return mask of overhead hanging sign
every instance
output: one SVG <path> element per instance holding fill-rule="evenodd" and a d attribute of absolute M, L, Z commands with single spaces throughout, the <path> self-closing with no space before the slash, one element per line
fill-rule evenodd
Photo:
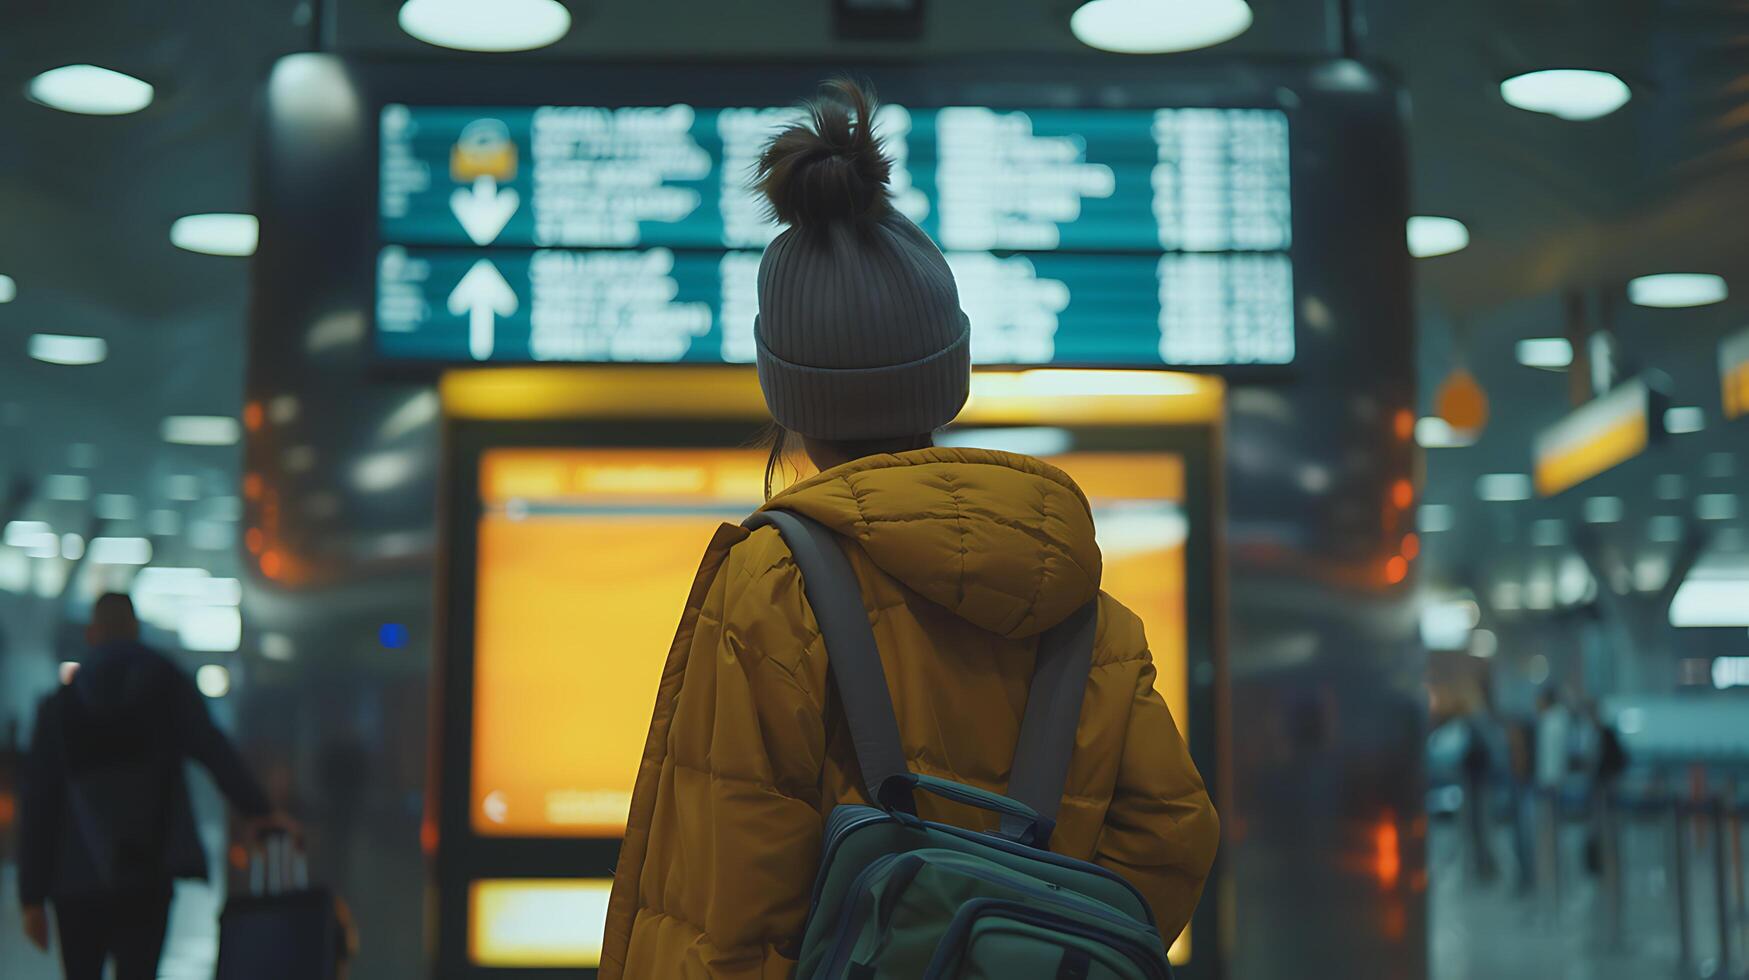
<path fill-rule="evenodd" d="M 1534 446 L 1534 483 L 1539 496 L 1553 496 L 1641 454 L 1651 441 L 1655 394 L 1642 379 L 1626 382 L 1577 409 L 1537 436 Z"/>
<path fill-rule="evenodd" d="M 1749 328 L 1721 340 L 1719 347 L 1719 364 L 1721 380 L 1723 410 L 1725 418 L 1733 419 L 1749 415 Z"/>
<path fill-rule="evenodd" d="M 388 359 L 439 362 L 752 362 L 760 252 L 780 230 L 747 184 L 765 141 L 801 116 L 792 108 L 599 107 L 571 106 L 485 108 L 389 104 L 380 113 L 376 347 Z M 885 105 L 874 122 L 895 165 L 891 185 L 895 205 L 942 245 L 973 327 L 973 359 L 982 364 L 1116 366 L 1270 365 L 1290 363 L 1295 353 L 1288 117 L 1277 109 L 1006 109 Z"/>

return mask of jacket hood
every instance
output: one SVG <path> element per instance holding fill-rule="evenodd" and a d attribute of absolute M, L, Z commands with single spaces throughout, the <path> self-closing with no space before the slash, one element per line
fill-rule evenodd
<path fill-rule="evenodd" d="M 1010 638 L 1030 637 L 1059 623 L 1097 594 L 1102 563 L 1089 506 L 1084 494 L 1062 470 L 1031 457 L 990 450 L 940 447 L 859 459 L 814 476 L 773 497 L 765 507 L 803 514 L 858 542 L 872 563 L 907 587 L 982 628 Z"/>

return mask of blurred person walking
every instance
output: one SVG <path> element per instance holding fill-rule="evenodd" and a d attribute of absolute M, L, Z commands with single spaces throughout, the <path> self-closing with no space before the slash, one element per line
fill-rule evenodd
<path fill-rule="evenodd" d="M 70 681 L 40 703 L 21 781 L 19 889 L 26 935 L 37 948 L 48 951 L 51 907 L 66 980 L 100 980 L 107 960 L 114 960 L 116 980 L 154 979 L 166 933 L 175 878 L 206 879 L 208 871 L 182 767 L 185 758 L 201 762 L 230 801 L 257 830 L 291 824 L 273 813 L 266 795 L 248 771 L 231 741 L 214 725 L 203 698 L 189 677 L 167 658 L 142 644 L 133 604 L 126 595 L 111 593 L 97 599 L 85 637 L 90 649 Z"/>
<path fill-rule="evenodd" d="M 1607 870 L 1606 863 L 1612 856 L 1615 843 L 1615 795 L 1620 778 L 1629 768 L 1630 760 L 1614 724 L 1605 719 L 1602 706 L 1595 701 L 1587 703 L 1580 717 L 1589 733 L 1585 772 L 1588 778 L 1588 793 L 1593 824 L 1585 850 L 1585 865 L 1588 872 L 1598 874 Z"/>
<path fill-rule="evenodd" d="M 1517 870 L 1516 889 L 1521 896 L 1530 894 L 1536 881 L 1535 842 L 1535 722 L 1520 715 L 1504 723 L 1510 804 L 1509 820 L 1511 825 L 1514 858 Z"/>
<path fill-rule="evenodd" d="M 1560 837 L 1563 796 L 1571 770 L 1573 729 L 1571 713 L 1553 687 L 1538 692 L 1534 739 L 1534 758 L 1537 865 L 1537 879 L 1555 910 L 1560 909 L 1562 880 Z"/>
<path fill-rule="evenodd" d="M 889 162 L 870 128 L 875 106 L 854 84 L 838 83 L 837 98 L 809 104 L 810 121 L 777 134 L 759 162 L 760 186 L 786 230 L 769 245 L 761 262 L 756 330 L 758 378 L 779 429 L 768 465 L 766 507 L 812 520 L 844 555 L 862 592 L 884 675 L 898 732 L 893 751 L 907 770 L 987 793 L 1006 793 L 1041 636 L 1097 603 L 1091 668 L 1082 698 L 1051 851 L 1114 871 L 1145 896 L 1166 943 L 1188 923 L 1214 858 L 1219 828 L 1208 795 L 1155 683 L 1156 672 L 1138 616 L 1099 590 L 1101 560 L 1087 498 L 1064 472 L 1035 458 L 1002 452 L 933 446 L 932 432 L 958 415 L 970 388 L 969 331 L 952 273 L 935 243 L 888 202 Z M 841 804 L 870 803 L 837 682 L 795 558 L 777 529 L 724 526 L 705 555 L 666 664 L 634 794 L 605 929 L 601 977 L 789 977 L 801 950 L 828 814 Z M 991 812 L 919 793 L 913 804 L 919 818 L 985 831 L 996 825 Z M 770 486 L 792 432 L 821 472 L 775 495 Z"/>
<path fill-rule="evenodd" d="M 1476 694 L 1472 707 L 1463 716 L 1466 738 L 1465 749 L 1460 763 L 1463 782 L 1465 831 L 1469 842 L 1470 870 L 1479 885 L 1491 884 L 1499 874 L 1492 841 L 1492 789 L 1495 781 L 1496 755 L 1493 744 L 1499 727 L 1490 695 L 1484 690 Z"/>

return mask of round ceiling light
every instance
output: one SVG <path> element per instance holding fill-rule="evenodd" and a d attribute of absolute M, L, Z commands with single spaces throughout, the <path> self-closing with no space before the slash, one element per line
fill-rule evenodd
<path fill-rule="evenodd" d="M 17 292 L 16 283 L 9 275 L 0 274 L 0 303 L 7 303 L 13 301 L 16 297 Z"/>
<path fill-rule="evenodd" d="M 1570 69 L 1552 69 L 1526 73 L 1504 80 L 1500 86 L 1502 97 L 1509 104 L 1521 109 L 1548 114 L 1571 121 L 1596 119 L 1614 112 L 1630 100 L 1631 90 L 1619 77 L 1605 71 Z"/>
<path fill-rule="evenodd" d="M 563 38 L 571 26 L 571 16 L 567 8 L 556 0 L 406 0 L 399 11 L 398 22 L 403 31 L 419 40 L 436 46 L 460 50 L 491 52 L 525 51 L 547 46 Z"/>
<path fill-rule="evenodd" d="M 1727 282 L 1719 275 L 1697 273 L 1665 273 L 1637 277 L 1628 283 L 1629 301 L 1639 306 L 1662 308 L 1678 308 L 1705 305 L 1721 302 L 1728 297 Z"/>
<path fill-rule="evenodd" d="M 151 84 L 127 74 L 88 64 L 74 64 L 52 69 L 35 76 L 28 85 L 28 95 L 33 101 L 66 112 L 93 115 L 120 115 L 141 111 L 153 101 L 154 88 Z"/>
<path fill-rule="evenodd" d="M 1574 356 L 1570 340 L 1563 337 L 1544 337 L 1518 340 L 1515 346 L 1515 355 L 1519 365 L 1548 370 L 1561 370 L 1570 367 Z"/>
<path fill-rule="evenodd" d="M 1252 10 L 1244 0 L 1089 0 L 1071 15 L 1070 28 L 1076 38 L 1090 47 L 1118 53 L 1137 54 L 1180 52 L 1218 45 L 1240 35 L 1252 25 Z"/>
<path fill-rule="evenodd" d="M 227 256 L 249 256 L 255 251 L 258 238 L 258 220 L 252 214 L 212 213 L 183 216 L 174 222 L 170 230 L 171 241 L 176 247 L 205 254 Z"/>
<path fill-rule="evenodd" d="M 27 340 L 27 349 L 30 356 L 37 360 L 57 365 L 82 366 L 100 363 L 106 359 L 108 350 L 107 341 L 100 337 L 50 334 L 34 334 Z"/>
<path fill-rule="evenodd" d="M 1464 249 L 1469 243 L 1469 233 L 1466 226 L 1456 219 L 1439 216 L 1412 216 L 1407 220 L 1406 235 L 1409 252 L 1413 257 L 1422 258 L 1448 254 Z"/>

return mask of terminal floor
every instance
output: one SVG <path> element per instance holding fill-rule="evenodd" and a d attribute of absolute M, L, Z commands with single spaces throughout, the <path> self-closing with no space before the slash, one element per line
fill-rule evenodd
<path fill-rule="evenodd" d="M 1683 980 L 1744 975 L 1720 969 L 1712 855 L 1704 833 L 1695 837 L 1690 883 L 1694 965 L 1681 969 L 1668 827 L 1645 824 L 1630 825 L 1623 833 L 1622 934 L 1609 936 L 1606 894 L 1599 880 L 1582 869 L 1585 830 L 1570 826 L 1562 837 L 1562 888 L 1559 902 L 1547 891 L 1518 892 L 1510 840 L 1503 830 L 1495 841 L 1500 873 L 1493 883 L 1478 883 L 1470 869 L 1464 842 L 1452 824 L 1436 822 L 1429 843 L 1429 980 Z M 1741 941 L 1733 939 L 1732 968 L 1744 970 Z M 1744 925 L 1739 910 L 1736 930 L 1742 935 Z"/>
<path fill-rule="evenodd" d="M 1720 971 L 1711 857 L 1703 834 L 1696 839 L 1691 882 L 1696 967 L 1691 971 L 1679 971 L 1673 879 L 1668 866 L 1668 829 L 1645 825 L 1631 826 L 1624 835 L 1624 932 L 1615 943 L 1606 933 L 1605 904 L 1597 881 L 1580 870 L 1583 830 L 1571 827 L 1563 841 L 1564 889 L 1558 908 L 1547 893 L 1519 894 L 1514 887 L 1510 842 L 1503 831 L 1495 842 L 1502 875 L 1490 884 L 1479 884 L 1469 872 L 1463 842 L 1450 824 L 1436 821 L 1429 844 L 1429 980 L 1689 980 L 1704 976 L 1732 977 L 1732 971 Z M 160 975 L 163 980 L 207 980 L 216 953 L 218 890 L 200 885 L 180 885 L 175 916 Z M 20 933 L 14 865 L 0 864 L 0 976 L 10 980 L 50 980 L 58 975 L 52 960 L 28 947 Z M 1740 971 L 1748 967 L 1741 941 L 1735 941 L 1730 965 Z M 367 864 L 372 847 L 353 852 Z"/>

